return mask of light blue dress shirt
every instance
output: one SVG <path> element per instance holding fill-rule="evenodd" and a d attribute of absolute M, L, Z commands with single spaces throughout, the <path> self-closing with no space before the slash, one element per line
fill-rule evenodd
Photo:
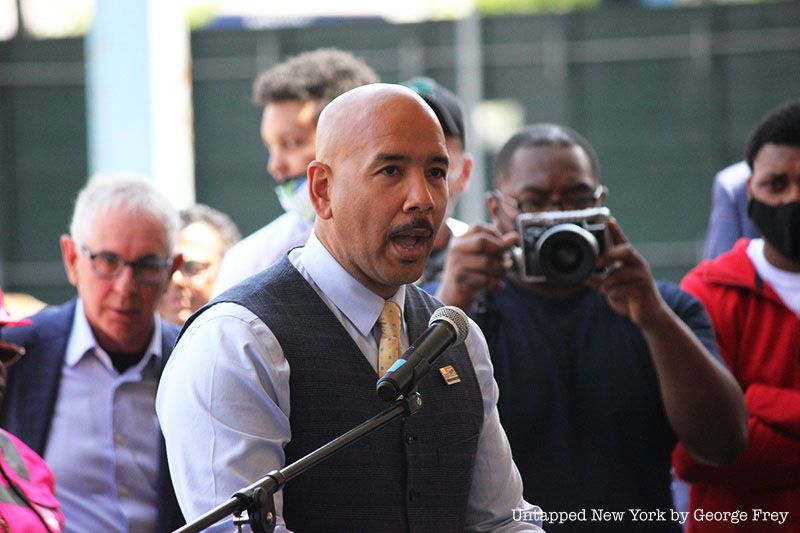
<path fill-rule="evenodd" d="M 109 356 L 97 343 L 85 316 L 81 299 L 77 303 L 44 458 L 52 469 L 56 483 L 56 496 L 62 505 L 67 532 L 152 532 L 156 525 L 160 435 L 155 409 L 155 395 L 161 358 L 161 325 L 157 318 L 154 333 L 145 356 L 138 364 L 119 374 L 114 367 Z"/>
<path fill-rule="evenodd" d="M 220 303 L 201 314 L 190 326 L 179 341 L 163 374 L 156 402 L 156 408 L 166 440 L 170 469 L 179 504 L 189 522 L 227 500 L 238 490 L 261 478 L 267 472 L 285 465 L 284 447 L 291 439 L 290 417 L 289 365 L 274 335 L 264 323 L 245 307 L 231 303 Z M 505 434 L 500 424 L 496 405 L 498 393 L 485 340 L 476 323 L 470 322 L 470 332 L 465 343 L 476 372 L 483 399 L 484 423 L 479 440 L 466 518 L 467 529 L 475 531 L 541 531 L 536 525 L 512 520 L 512 510 L 523 510 L 531 516 L 539 509 L 523 501 L 521 478 L 513 461 Z M 379 332 L 376 324 L 385 300 L 360 284 L 332 257 L 313 233 L 305 247 L 290 252 L 289 259 L 320 296 L 353 339 L 371 365 L 376 368 Z M 287 531 L 281 518 L 282 494 L 280 490 L 274 497 L 279 520 L 277 531 Z M 405 286 L 391 298 L 403 309 Z M 212 531 L 231 531 L 234 527 L 226 520 Z M 400 340 L 405 348 L 409 345 L 405 322 Z"/>

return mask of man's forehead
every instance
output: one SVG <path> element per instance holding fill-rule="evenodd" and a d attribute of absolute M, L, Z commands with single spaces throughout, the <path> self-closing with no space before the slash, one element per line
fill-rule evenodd
<path fill-rule="evenodd" d="M 157 254 L 164 253 L 168 245 L 168 237 L 166 228 L 162 220 L 154 214 L 145 212 L 140 213 L 130 210 L 115 210 L 110 208 L 98 211 L 93 218 L 86 236 L 86 245 L 102 247 L 107 251 L 116 251 L 125 247 L 143 251 L 142 256 L 151 252 Z"/>
<path fill-rule="evenodd" d="M 422 120 L 405 121 L 399 116 L 391 117 L 379 124 L 372 123 L 364 131 L 365 135 L 357 136 L 356 143 L 363 143 L 362 146 L 370 149 L 376 159 L 401 158 L 428 161 L 447 162 L 449 158 L 445 140 L 438 122 Z"/>
<path fill-rule="evenodd" d="M 377 152 L 372 160 L 377 164 L 394 162 L 399 163 L 441 164 L 446 166 L 450 163 L 446 151 L 438 151 L 396 152 Z"/>
<path fill-rule="evenodd" d="M 800 157 L 800 146 L 785 144 L 766 143 L 759 151 L 756 156 L 753 163 L 755 171 L 760 166 L 782 162 L 795 163 Z"/>
<path fill-rule="evenodd" d="M 417 119 L 399 114 L 388 114 L 372 117 L 368 120 L 351 122 L 346 129 L 339 134 L 321 136 L 318 131 L 317 157 L 325 157 L 335 151 L 337 156 L 351 158 L 360 154 L 371 162 L 392 159 L 398 162 L 401 158 L 428 163 L 434 162 L 448 164 L 448 155 L 443 135 L 437 122 Z"/>
<path fill-rule="evenodd" d="M 286 99 L 269 102 L 264 108 L 264 114 L 269 115 L 276 112 L 295 114 L 307 117 L 311 114 L 315 114 L 319 104 L 313 100 Z"/>
<path fill-rule="evenodd" d="M 548 146 L 530 146 L 520 147 L 511 158 L 510 173 L 518 177 L 546 176 L 552 173 L 567 171 L 586 180 L 597 181 L 592 172 L 590 160 L 580 147 L 547 145 Z"/>
<path fill-rule="evenodd" d="M 312 102 L 288 101 L 267 105 L 264 109 L 262 116 L 261 131 L 262 136 L 275 136 L 315 130 L 318 112 L 316 105 Z"/>
<path fill-rule="evenodd" d="M 770 144 L 764 145 L 754 160 L 751 181 L 757 183 L 768 181 L 776 177 L 795 177 L 800 176 L 800 146 L 782 145 Z"/>

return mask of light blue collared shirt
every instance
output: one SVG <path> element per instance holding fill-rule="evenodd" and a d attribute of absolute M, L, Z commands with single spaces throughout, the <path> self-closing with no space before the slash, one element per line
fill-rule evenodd
<path fill-rule="evenodd" d="M 291 440 L 290 413 L 289 366 L 274 335 L 266 325 L 250 311 L 238 304 L 219 303 L 198 316 L 180 339 L 163 374 L 156 402 L 157 411 L 166 440 L 170 469 L 178 500 L 185 517 L 190 521 L 226 501 L 238 490 L 261 478 L 266 472 L 285 466 L 284 446 Z M 475 323 L 470 321 L 470 332 L 465 343 L 476 372 L 483 399 L 484 423 L 479 441 L 465 524 L 469 531 L 541 531 L 535 524 L 512 521 L 512 510 L 523 510 L 532 514 L 539 509 L 523 501 L 521 478 L 512 460 L 509 446 L 496 409 L 498 392 L 484 337 Z M 339 320 L 373 367 L 377 367 L 377 321 L 385 301 L 355 280 L 329 253 L 313 233 L 304 248 L 290 251 L 289 259 Z M 280 490 L 274 497 L 279 520 L 277 531 L 287 531 L 281 518 L 282 494 Z M 403 309 L 405 286 L 391 298 Z M 232 531 L 233 527 L 228 519 L 212 531 Z M 403 319 L 402 346 L 409 346 L 406 327 Z"/>
<path fill-rule="evenodd" d="M 145 355 L 139 363 L 120 374 L 115 369 L 108 354 L 99 346 L 85 316 L 83 304 L 80 298 L 77 303 L 61 376 L 60 385 L 44 458 L 52 469 L 56 482 L 56 495 L 62 506 L 67 531 L 152 532 L 156 525 L 160 432 L 155 412 L 155 395 L 161 358 L 161 320 L 156 318 L 154 334 Z"/>

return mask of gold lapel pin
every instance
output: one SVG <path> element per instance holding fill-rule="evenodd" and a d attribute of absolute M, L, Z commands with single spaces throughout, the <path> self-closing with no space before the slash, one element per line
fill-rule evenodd
<path fill-rule="evenodd" d="M 447 366 L 440 368 L 439 371 L 447 385 L 451 385 L 456 384 L 462 382 L 455 368 L 451 365 L 447 365 Z"/>

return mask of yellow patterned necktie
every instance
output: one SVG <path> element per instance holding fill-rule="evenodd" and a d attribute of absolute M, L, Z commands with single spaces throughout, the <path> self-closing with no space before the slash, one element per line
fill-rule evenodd
<path fill-rule="evenodd" d="M 377 375 L 382 376 L 389 368 L 400 356 L 401 311 L 398 305 L 391 300 L 387 300 L 380 315 L 378 322 L 380 327 L 381 333 L 379 344 Z"/>

